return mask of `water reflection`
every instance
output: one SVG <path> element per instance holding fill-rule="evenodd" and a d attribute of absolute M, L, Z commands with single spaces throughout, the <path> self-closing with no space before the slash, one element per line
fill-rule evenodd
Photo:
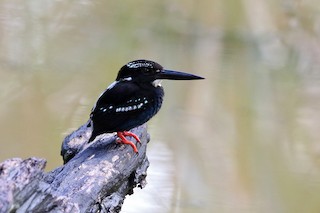
<path fill-rule="evenodd" d="M 176 171 L 173 164 L 173 159 L 171 150 L 166 146 L 166 144 L 160 141 L 151 141 L 148 146 L 148 157 L 150 162 L 150 166 L 147 173 L 147 181 L 148 183 L 144 189 L 135 189 L 133 195 L 127 197 L 121 211 L 127 213 L 146 212 L 163 213 L 167 212 L 171 212 L 173 202 L 176 198 L 174 193 L 175 183 L 175 179 Z"/>

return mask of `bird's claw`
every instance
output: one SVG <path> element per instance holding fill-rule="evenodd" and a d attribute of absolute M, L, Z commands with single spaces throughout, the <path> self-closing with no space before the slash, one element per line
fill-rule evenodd
<path fill-rule="evenodd" d="M 128 140 L 128 139 L 125 138 L 125 136 L 130 136 L 136 139 L 137 142 L 141 143 L 141 142 L 138 136 L 133 133 L 126 131 L 122 132 L 117 132 L 117 136 L 119 137 L 117 140 L 118 143 L 121 143 L 130 145 L 137 154 L 138 150 L 136 146 L 133 142 Z"/>

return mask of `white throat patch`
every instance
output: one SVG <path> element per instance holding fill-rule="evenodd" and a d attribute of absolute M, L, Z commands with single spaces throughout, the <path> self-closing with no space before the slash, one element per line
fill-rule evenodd
<path fill-rule="evenodd" d="M 161 84 L 162 80 L 157 79 L 153 81 L 152 84 L 154 87 L 158 87 L 162 85 Z"/>

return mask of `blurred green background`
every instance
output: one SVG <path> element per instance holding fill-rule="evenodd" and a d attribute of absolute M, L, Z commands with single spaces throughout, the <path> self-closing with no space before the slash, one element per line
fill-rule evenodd
<path fill-rule="evenodd" d="M 115 78 L 120 67 L 131 60 L 143 58 L 157 61 L 166 68 L 189 72 L 206 77 L 205 81 L 179 82 L 167 81 L 163 83 L 166 93 L 165 101 L 162 110 L 149 124 L 151 140 L 148 146 L 148 155 L 151 162 L 147 179 L 149 184 L 142 190 L 136 189 L 134 194 L 126 199 L 123 212 L 298 212 L 320 212 L 320 72 L 320 4 L 315 0 L 300 1 L 290 0 L 223 0 L 119 1 L 97 1 L 1 0 L 0 5 L 0 121 L 1 137 L 0 161 L 14 157 L 26 158 L 33 156 L 47 158 L 47 171 L 61 165 L 60 146 L 64 136 L 87 121 L 92 106 L 99 95 Z"/>

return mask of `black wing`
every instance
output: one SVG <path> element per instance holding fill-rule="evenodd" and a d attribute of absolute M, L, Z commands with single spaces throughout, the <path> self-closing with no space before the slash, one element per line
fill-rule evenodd
<path fill-rule="evenodd" d="M 93 133 L 91 138 L 103 133 L 129 130 L 144 123 L 152 117 L 159 109 L 162 101 L 163 90 L 160 88 L 162 93 L 161 98 L 160 105 L 156 94 L 155 91 L 150 88 L 142 88 L 133 82 L 127 81 L 121 81 L 113 84 L 101 95 L 91 113 L 91 118 L 93 122 Z"/>

